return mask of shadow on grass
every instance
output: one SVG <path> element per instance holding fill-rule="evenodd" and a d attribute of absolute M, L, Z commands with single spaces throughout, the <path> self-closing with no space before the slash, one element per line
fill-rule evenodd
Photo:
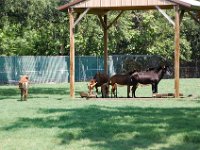
<path fill-rule="evenodd" d="M 39 87 L 35 88 L 36 87 L 32 88 L 29 88 L 29 95 L 31 95 L 31 98 L 38 97 L 36 98 L 41 97 L 37 95 L 43 95 L 41 94 L 46 95 L 68 95 L 70 94 L 70 90 L 69 87 L 63 88 L 47 87 L 49 88 L 45 87 Z M 5 98 L 6 96 L 6 99 L 10 99 L 14 96 L 19 96 L 20 98 L 20 90 L 17 88 L 7 88 L 5 89 L 0 89 L 0 100 L 5 100 Z M 76 90 L 75 93 L 75 95 L 79 95 L 79 94 L 81 91 Z"/>
<path fill-rule="evenodd" d="M 45 94 L 56 95 L 56 94 L 60 95 L 64 95 L 69 94 L 70 90 L 69 92 L 69 87 L 63 88 L 58 88 L 52 87 L 54 88 L 48 87 L 49 88 L 44 87 L 46 88 L 43 87 L 39 88 L 41 87 L 37 88 L 39 87 L 35 88 L 30 88 L 29 92 L 31 93 L 29 94 Z"/>
<path fill-rule="evenodd" d="M 0 91 L 0 95 L 5 96 L 14 96 L 19 94 L 19 89 L 15 88 L 17 89 L 11 88 L 2 89 L 1 87 Z"/>
<path fill-rule="evenodd" d="M 198 131 L 200 127 L 200 108 L 151 108 L 129 107 L 119 107 L 117 108 L 100 106 L 93 105 L 95 106 L 89 106 L 85 108 L 69 109 L 40 109 L 38 113 L 48 114 L 48 117 L 40 118 L 22 118 L 13 124 L 0 129 L 3 130 L 15 130 L 32 127 L 43 128 L 60 128 L 62 132 L 57 137 L 61 140 L 60 144 L 70 144 L 72 140 L 73 142 L 88 139 L 94 143 L 89 145 L 90 148 L 97 147 L 101 149 L 120 150 L 124 149 L 129 150 L 139 148 L 144 149 L 151 148 L 152 145 L 161 144 L 168 144 L 168 147 L 161 148 L 166 150 L 171 149 L 186 149 L 188 145 L 192 145 L 192 149 L 200 149 L 200 133 Z M 175 141 L 168 141 L 174 137 Z M 175 142 L 179 142 L 180 144 L 172 144 Z M 177 136 L 181 133 L 181 137 Z"/>

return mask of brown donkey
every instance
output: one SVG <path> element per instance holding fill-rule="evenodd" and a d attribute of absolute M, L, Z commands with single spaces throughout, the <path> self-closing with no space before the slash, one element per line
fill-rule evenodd
<path fill-rule="evenodd" d="M 132 80 L 131 76 L 135 71 L 132 72 L 130 72 L 126 74 L 117 74 L 112 76 L 109 81 L 109 85 L 113 86 L 112 87 L 111 90 L 111 98 L 113 94 L 117 99 L 117 85 L 126 85 L 127 87 L 127 95 L 128 99 L 130 97 L 129 92 L 130 94 L 130 86 L 137 86 L 133 84 L 137 84 L 136 82 L 132 82 Z"/>
<path fill-rule="evenodd" d="M 25 75 L 21 77 L 19 81 L 19 87 L 21 94 L 21 100 L 22 100 L 26 101 L 28 97 L 28 93 L 29 79 L 27 75 Z"/>
<path fill-rule="evenodd" d="M 98 94 L 98 87 L 102 87 L 101 88 L 102 97 L 108 96 L 108 91 L 106 91 L 110 89 L 109 88 L 107 84 L 109 79 L 109 76 L 107 74 L 98 72 L 94 75 L 93 79 L 96 81 L 95 89 L 96 87 L 96 91 Z"/>

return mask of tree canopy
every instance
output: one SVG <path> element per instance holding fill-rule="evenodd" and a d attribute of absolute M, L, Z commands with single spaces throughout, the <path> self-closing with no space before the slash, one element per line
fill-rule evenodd
<path fill-rule="evenodd" d="M 61 5 L 66 3 L 70 0 L 0 0 L 0 55 L 4 55 L 8 56 L 15 55 L 69 55 L 69 22 L 67 13 L 60 12 L 56 8 Z M 172 59 L 174 54 L 174 28 L 157 10 L 152 11 L 126 11 L 109 30 L 109 46 L 108 44 L 109 54 L 144 54 L 149 55 L 154 54 L 158 54 L 167 58 Z M 103 31 L 99 20 L 96 15 L 86 15 L 76 28 L 75 33 L 75 39 L 76 55 L 96 55 L 98 56 L 103 55 Z M 200 26 L 192 20 L 190 16 L 186 13 L 181 24 L 181 59 L 188 60 L 196 58 L 200 58 L 200 51 L 199 53 L 200 45 Z M 119 12 L 110 12 L 108 15 L 108 21 L 111 21 Z M 167 15 L 168 14 L 173 18 L 174 10 L 166 10 Z"/>

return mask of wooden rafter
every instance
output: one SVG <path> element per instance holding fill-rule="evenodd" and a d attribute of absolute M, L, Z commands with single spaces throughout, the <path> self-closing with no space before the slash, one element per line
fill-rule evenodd
<path fill-rule="evenodd" d="M 175 24 L 173 20 L 158 6 L 155 6 L 160 13 L 174 26 L 175 26 Z"/>
<path fill-rule="evenodd" d="M 192 13 L 188 11 L 188 13 L 196 22 L 200 24 L 200 20 Z"/>
<path fill-rule="evenodd" d="M 81 19 L 85 16 L 90 9 L 91 8 L 87 8 L 78 18 L 75 22 L 74 25 L 74 27 L 79 23 Z"/>
<path fill-rule="evenodd" d="M 124 11 L 121 11 L 117 16 L 107 27 L 108 30 L 118 19 L 120 17 Z"/>
<path fill-rule="evenodd" d="M 104 28 L 108 29 L 117 21 L 124 11 L 121 11 L 113 21 L 108 25 L 106 25 L 104 20 L 103 19 L 101 15 L 98 15 L 100 21 L 104 29 L 106 29 Z"/>

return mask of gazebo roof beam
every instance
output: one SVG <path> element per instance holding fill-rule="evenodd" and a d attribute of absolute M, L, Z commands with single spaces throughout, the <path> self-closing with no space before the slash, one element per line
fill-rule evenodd
<path fill-rule="evenodd" d="M 75 0 L 73 1 L 68 3 L 57 8 L 58 10 L 63 11 L 67 9 L 72 6 L 82 2 L 86 0 Z"/>
<path fill-rule="evenodd" d="M 184 7 L 188 9 L 200 10 L 200 2 L 196 0 L 167 0 L 173 2 L 181 6 L 182 7 Z"/>
<path fill-rule="evenodd" d="M 111 8 L 106 7 L 96 8 L 86 7 L 91 9 L 88 12 L 88 14 L 95 14 L 99 15 L 98 14 L 102 15 L 107 13 L 109 11 L 118 11 L 133 10 L 154 10 L 156 9 L 155 6 L 149 6 L 143 7 L 145 6 L 138 6 L 132 7 L 126 6 L 128 7 L 109 7 Z M 77 12 L 81 13 L 86 9 L 84 8 L 73 8 L 74 12 L 79 13 Z M 158 6 L 162 9 L 171 9 L 174 7 L 170 5 L 168 6 Z"/>
<path fill-rule="evenodd" d="M 107 14 L 110 10 L 106 9 L 98 9 L 90 8 L 90 9 L 87 13 L 88 14 L 92 14 L 103 15 Z M 87 8 L 73 8 L 74 12 L 77 13 L 82 13 L 86 10 L 85 9 L 89 8 L 88 6 Z"/>

